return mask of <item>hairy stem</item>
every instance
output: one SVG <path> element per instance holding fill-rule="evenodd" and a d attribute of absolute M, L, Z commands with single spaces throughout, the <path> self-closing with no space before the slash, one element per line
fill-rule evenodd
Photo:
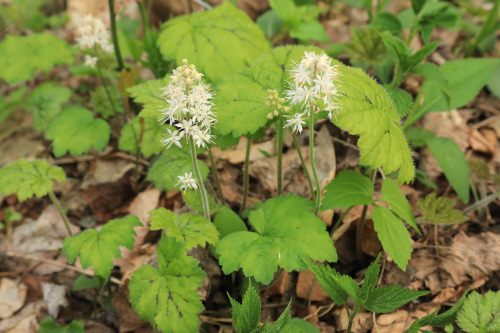
<path fill-rule="evenodd" d="M 70 237 L 71 235 L 72 237 L 72 233 L 70 228 L 68 219 L 61 206 L 60 203 L 55 195 L 51 189 L 48 194 L 52 202 L 55 206 L 64 223 Z"/>
<path fill-rule="evenodd" d="M 225 204 L 225 199 L 222 190 L 217 168 L 213 154 L 211 150 L 212 149 L 208 149 L 208 154 L 210 161 L 211 169 L 214 179 L 216 186 L 217 192 L 219 199 L 222 204 Z"/>
<path fill-rule="evenodd" d="M 249 168 L 251 144 L 251 138 L 247 138 L 247 142 L 245 160 L 244 165 L 243 186 L 243 196 L 242 203 L 240 209 L 240 213 L 242 213 L 246 208 L 247 201 L 248 197 L 249 187 Z"/>
<path fill-rule="evenodd" d="M 356 255 L 359 262 L 363 262 L 364 260 L 364 254 L 362 250 L 363 231 L 364 231 L 365 224 L 368 206 L 369 205 L 364 205 L 363 208 L 362 214 L 359 222 L 356 228 Z M 376 169 L 372 169 L 371 172 L 371 178 L 373 183 L 375 182 L 377 171 Z"/>
<path fill-rule="evenodd" d="M 113 101 L 105 79 L 103 75 L 100 67 L 98 63 L 97 66 L 97 68 L 98 74 L 100 78 L 106 94 L 109 101 L 114 114 L 116 114 L 118 113 Z"/>
<path fill-rule="evenodd" d="M 299 158 L 301 162 L 304 173 L 308 181 L 309 186 L 311 194 L 313 201 L 315 201 L 315 196 L 314 189 L 310 175 L 307 169 L 307 167 L 301 151 L 300 148 L 296 135 L 292 131 L 292 137 L 294 145 L 298 153 Z"/>
<path fill-rule="evenodd" d="M 195 142 L 193 138 L 189 138 L 190 149 L 193 168 L 195 174 L 197 185 L 199 186 L 199 190 L 201 198 L 204 215 L 204 218 L 210 221 L 210 212 L 208 196 L 207 192 L 205 188 L 199 167 L 198 162 L 196 150 Z"/>
<path fill-rule="evenodd" d="M 282 194 L 282 168 L 283 146 L 283 129 L 284 123 L 283 116 L 279 114 L 277 128 L 276 127 L 277 142 L 277 190 L 276 195 L 279 196 Z"/>
<path fill-rule="evenodd" d="M 314 159 L 314 108 L 311 104 L 310 114 L 309 135 L 309 156 L 311 169 L 314 177 L 316 190 L 315 191 L 315 204 L 314 215 L 318 215 L 321 197 L 319 180 L 317 174 Z"/>
<path fill-rule="evenodd" d="M 124 63 L 121 54 L 118 42 L 115 14 L 114 4 L 114 0 L 108 0 L 109 9 L 110 17 L 110 29 L 112 34 L 112 38 L 114 47 L 114 52 L 117 60 L 118 66 L 118 71 L 121 71 L 124 67 Z"/>

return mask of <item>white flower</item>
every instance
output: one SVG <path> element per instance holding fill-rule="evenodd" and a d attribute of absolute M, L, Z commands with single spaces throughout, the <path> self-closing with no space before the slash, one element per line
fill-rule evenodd
<path fill-rule="evenodd" d="M 180 188 L 181 192 L 183 189 L 185 193 L 187 189 L 190 188 L 197 190 L 198 188 L 197 183 L 196 185 L 196 180 L 192 178 L 192 172 L 188 173 L 184 173 L 186 174 L 183 176 L 176 176 L 180 179 L 179 180 L 176 184 L 176 186 L 181 184 Z"/>
<path fill-rule="evenodd" d="M 97 63 L 98 59 L 97 57 L 93 57 L 89 55 L 85 55 L 84 65 L 87 66 L 92 67 L 90 68 L 95 68 L 95 66 Z"/>
<path fill-rule="evenodd" d="M 113 52 L 114 48 L 110 41 L 110 32 L 106 28 L 103 21 L 100 19 L 92 17 L 90 14 L 86 15 L 78 28 L 76 32 L 76 36 L 75 40 L 79 47 L 84 50 L 89 49 L 96 50 L 94 49 L 99 48 L 108 54 Z"/>
<path fill-rule="evenodd" d="M 286 123 L 284 127 L 289 127 L 293 126 L 293 131 L 296 133 L 301 133 L 303 128 L 301 127 L 306 123 L 302 119 L 303 114 L 298 113 L 293 116 L 290 116 Z"/>
<path fill-rule="evenodd" d="M 170 129 L 166 129 L 169 133 L 164 136 L 161 141 L 161 144 L 167 147 L 167 150 L 173 144 L 177 145 L 179 148 L 183 148 L 180 142 L 183 136 L 183 133 L 179 133 L 177 130 L 171 131 Z"/>

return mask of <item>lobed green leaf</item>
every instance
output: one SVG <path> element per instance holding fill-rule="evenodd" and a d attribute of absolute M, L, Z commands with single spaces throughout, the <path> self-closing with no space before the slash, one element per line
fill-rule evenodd
<path fill-rule="evenodd" d="M 431 193 L 424 198 L 417 201 L 417 206 L 420 210 L 425 221 L 430 223 L 437 224 L 452 224 L 461 223 L 467 221 L 469 218 L 463 215 L 461 211 L 453 208 L 455 206 L 456 200 L 451 199 L 443 197 L 436 198 L 436 193 Z"/>
<path fill-rule="evenodd" d="M 26 110 L 32 112 L 32 116 L 34 128 L 39 131 L 45 131 L 49 125 L 57 116 L 61 111 L 62 105 L 68 102 L 73 92 L 68 88 L 55 85 L 51 82 L 42 84 L 33 90 L 27 98 L 25 106 Z"/>
<path fill-rule="evenodd" d="M 500 331 L 500 292 L 487 291 L 484 297 L 475 291 L 473 291 L 466 299 L 462 307 L 457 313 L 458 324 L 462 329 L 470 333 L 494 333 Z"/>

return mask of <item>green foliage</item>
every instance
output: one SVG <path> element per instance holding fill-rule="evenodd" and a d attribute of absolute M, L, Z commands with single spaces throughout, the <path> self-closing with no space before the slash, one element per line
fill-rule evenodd
<path fill-rule="evenodd" d="M 156 188 L 167 191 L 175 190 L 175 185 L 178 181 L 177 176 L 183 175 L 186 173 L 193 172 L 193 168 L 190 153 L 180 149 L 176 146 L 172 146 L 166 151 L 160 157 L 153 165 L 148 172 L 147 179 L 154 182 Z M 206 164 L 202 161 L 198 161 L 200 170 L 203 180 L 207 177 L 209 170 Z"/>
<path fill-rule="evenodd" d="M 9 208 L 6 208 L 4 211 L 4 216 L 3 221 L 7 223 L 10 222 L 16 221 L 20 221 L 22 218 L 22 214 L 18 212 L 14 211 Z M 1 228 L 0 226 L 0 230 L 4 227 L 2 226 Z"/>
<path fill-rule="evenodd" d="M 375 289 L 368 299 L 366 304 L 366 308 L 371 311 L 381 313 L 386 313 L 394 311 L 398 308 L 407 303 L 421 296 L 428 294 L 430 292 L 421 292 L 408 289 L 398 285 L 393 285 L 389 286 L 383 286 Z"/>
<path fill-rule="evenodd" d="M 136 103 L 144 104 L 141 113 L 138 115 L 145 118 L 150 117 L 157 120 L 162 116 L 159 111 L 167 106 L 167 104 L 164 99 L 161 88 L 166 87 L 169 81 L 169 75 L 161 79 L 147 81 L 143 83 L 134 86 L 127 89 L 127 91 Z"/>
<path fill-rule="evenodd" d="M 402 31 L 402 25 L 400 21 L 397 16 L 391 13 L 387 12 L 383 12 L 377 14 L 373 21 L 371 22 L 370 26 L 377 28 L 381 31 L 387 31 L 392 34 L 399 35 Z"/>
<path fill-rule="evenodd" d="M 136 154 L 138 145 L 143 156 L 148 157 L 152 155 L 160 153 L 163 149 L 161 142 L 162 137 L 167 133 L 166 130 L 170 126 L 160 124 L 156 119 L 149 117 L 141 118 L 143 117 L 135 117 L 130 124 L 125 125 L 122 129 L 119 141 L 119 149 L 131 152 Z M 143 139 L 139 142 L 138 142 L 141 138 Z"/>
<path fill-rule="evenodd" d="M 388 55 L 381 37 L 376 29 L 368 26 L 362 27 L 358 27 L 353 25 L 350 27 L 351 33 L 351 38 L 346 47 L 346 51 L 351 63 L 358 67 L 365 68 L 372 66 L 381 65 L 387 61 L 387 57 Z"/>
<path fill-rule="evenodd" d="M 179 215 L 162 207 L 149 212 L 151 221 L 151 230 L 157 230 L 166 229 L 166 235 L 177 240 L 185 243 L 186 251 L 191 249 L 200 245 L 204 247 L 206 243 L 214 245 L 219 241 L 219 235 L 215 226 L 209 221 L 198 215 L 188 214 Z"/>
<path fill-rule="evenodd" d="M 53 167 L 45 160 L 37 160 L 33 162 L 29 162 L 23 158 L 14 163 L 6 166 L 0 170 L 0 193 L 7 195 L 16 194 L 19 201 L 23 201 L 35 195 L 39 198 L 44 196 L 52 191 L 53 181 L 66 182 L 66 175 L 61 167 Z"/>
<path fill-rule="evenodd" d="M 313 202 L 294 195 L 287 195 L 274 198 L 265 202 L 262 207 L 250 213 L 249 220 L 255 232 L 243 231 L 231 233 L 219 241 L 216 251 L 220 258 L 220 263 L 226 275 L 241 268 L 246 276 L 252 276 L 258 281 L 266 284 L 270 282 L 278 266 L 288 271 L 305 269 L 305 265 L 301 257 L 305 256 L 322 261 L 326 260 L 331 261 L 337 260 L 337 255 L 331 239 L 325 229 L 325 224 L 311 212 L 314 208 Z"/>
<path fill-rule="evenodd" d="M 430 138 L 426 140 L 427 146 L 437 161 L 448 181 L 464 203 L 468 203 L 470 198 L 469 187 L 470 189 L 469 172 L 469 168 L 465 156 L 458 145 L 453 140 L 445 138 Z"/>
<path fill-rule="evenodd" d="M 137 217 L 130 215 L 120 219 L 115 219 L 110 221 L 103 226 L 100 231 L 93 229 L 86 230 L 76 236 L 65 238 L 62 250 L 66 255 L 70 264 L 74 262 L 77 256 L 80 256 L 80 262 L 83 269 L 93 266 L 95 274 L 104 278 L 109 278 L 113 265 L 113 258 L 121 258 L 120 246 L 123 246 L 132 251 L 134 244 L 134 237 L 136 234 L 134 230 L 134 226 L 143 226 Z"/>
<path fill-rule="evenodd" d="M 309 322 L 299 318 L 293 318 L 281 329 L 280 333 L 321 333 L 321 332 L 316 326 Z"/>
<path fill-rule="evenodd" d="M 134 273 L 128 286 L 130 291 L 130 300 L 134 310 L 138 312 L 141 318 L 151 322 L 155 328 L 165 333 L 189 333 L 198 331 L 199 320 L 197 314 L 205 309 L 196 291 L 201 285 L 205 274 L 198 265 L 198 261 L 187 255 L 184 243 L 175 241 L 175 239 L 163 237 L 158 244 L 158 250 L 159 270 L 147 265 L 140 268 Z"/>
<path fill-rule="evenodd" d="M 257 18 L 256 22 L 262 30 L 267 37 L 271 37 L 279 33 L 283 27 L 283 21 L 272 8 L 261 15 Z"/>
<path fill-rule="evenodd" d="M 51 83 L 44 83 L 35 88 L 26 99 L 26 103 L 25 106 L 26 110 L 32 112 L 33 122 L 34 128 L 39 131 L 45 131 L 49 125 L 57 116 L 61 111 L 61 107 L 71 99 L 72 92 L 69 88 L 58 86 Z"/>
<path fill-rule="evenodd" d="M 421 234 L 415 220 L 411 205 L 410 204 L 403 193 L 396 184 L 395 182 L 388 178 L 384 180 L 382 187 L 382 200 L 386 202 L 390 205 L 393 212 L 402 219 L 406 221 L 410 225 Z"/>
<path fill-rule="evenodd" d="M 51 318 L 45 318 L 40 324 L 39 328 L 38 333 L 85 333 L 85 331 L 82 322 L 77 320 L 73 320 L 70 324 L 62 327 L 58 326 L 56 322 Z"/>
<path fill-rule="evenodd" d="M 399 117 L 403 117 L 407 115 L 413 105 L 413 98 L 410 93 L 404 90 L 399 88 L 395 88 L 390 85 L 384 85 L 385 90 L 392 101 L 397 111 Z"/>
<path fill-rule="evenodd" d="M 102 119 L 94 119 L 92 112 L 82 107 L 71 107 L 62 111 L 58 117 L 50 123 L 46 136 L 48 140 L 53 140 L 53 151 L 55 156 L 59 157 L 69 152 L 71 156 L 78 156 L 88 152 L 92 148 L 99 151 L 105 148 L 110 138 L 110 129 L 108 124 Z"/>
<path fill-rule="evenodd" d="M 393 104 L 384 90 L 366 74 L 362 70 L 345 66 L 342 66 L 340 70 L 343 96 L 339 97 L 339 104 L 340 110 L 333 122 L 341 128 L 349 130 L 349 134 L 358 134 L 360 137 L 357 144 L 361 150 L 360 155 L 360 164 L 368 165 L 372 168 L 382 168 L 386 174 L 399 170 L 398 179 L 399 183 L 410 182 L 414 179 L 414 167 L 410 150 L 400 125 L 400 120 Z"/>
<path fill-rule="evenodd" d="M 6 25 L 7 29 L 13 32 L 19 32 L 24 29 L 29 29 L 37 32 L 42 30 L 48 22 L 47 18 L 40 10 L 44 4 L 44 0 L 15 0 L 9 4 L 0 6 L 0 27 L 2 23 Z"/>
<path fill-rule="evenodd" d="M 372 213 L 374 228 L 377 233 L 378 237 L 381 242 L 384 249 L 399 267 L 404 271 L 411 256 L 412 249 L 410 235 L 404 224 L 401 221 L 391 210 L 386 207 L 380 206 L 375 206 Z"/>
<path fill-rule="evenodd" d="M 492 333 L 500 331 L 500 292 L 487 291 L 483 298 L 478 292 L 473 291 L 467 298 L 464 303 L 462 308 L 458 312 L 457 318 L 458 320 L 458 325 L 465 331 L 471 333 Z"/>
<path fill-rule="evenodd" d="M 124 111 L 120 95 L 116 89 L 108 88 L 106 92 L 106 86 L 101 85 L 91 92 L 91 98 L 94 111 L 101 116 L 106 119 L 119 113 L 123 113 Z M 111 98 L 112 102 L 111 104 L 108 94 Z"/>
<path fill-rule="evenodd" d="M 460 210 L 454 209 L 456 201 L 448 198 L 443 197 L 437 198 L 435 193 L 431 193 L 424 198 L 417 201 L 417 206 L 420 210 L 425 221 L 434 224 L 452 224 L 461 223 L 470 219 L 463 215 Z"/>
<path fill-rule="evenodd" d="M 326 192 L 325 192 L 321 208 L 323 210 L 339 208 L 344 208 L 355 205 L 367 205 L 371 203 L 374 190 L 374 185 L 370 179 L 352 170 L 347 170 L 342 172 L 325 187 Z"/>
<path fill-rule="evenodd" d="M 27 90 L 27 86 L 22 86 L 14 90 L 10 95 L 8 99 L 0 95 L 0 122 L 1 122 L 10 116 L 11 113 L 17 109 L 22 107 L 24 104 L 24 95 Z"/>
<path fill-rule="evenodd" d="M 243 12 L 230 3 L 223 3 L 212 10 L 204 12 L 199 12 L 175 18 L 166 22 L 158 39 L 159 48 L 166 60 L 176 60 L 177 64 L 181 64 L 183 59 L 187 59 L 198 67 L 196 68 L 213 82 L 219 81 L 224 77 L 244 69 L 257 55 L 268 50 L 269 46 L 260 28 Z"/>
<path fill-rule="evenodd" d="M 242 231 L 247 231 L 246 225 L 240 217 L 228 207 L 222 206 L 218 211 L 216 217 L 215 215 L 214 224 L 218 231 L 221 239 L 232 233 Z"/>
<path fill-rule="evenodd" d="M 492 93 L 494 95 L 498 98 L 500 98 L 500 64 L 494 71 L 494 72 L 489 81 L 487 86 L 488 88 Z"/>
<path fill-rule="evenodd" d="M 82 274 L 77 277 L 73 283 L 73 285 L 71 290 L 74 291 L 90 289 L 94 289 L 103 287 L 106 283 L 107 281 L 108 280 L 99 276 L 90 277 L 85 274 Z"/>
<path fill-rule="evenodd" d="M 7 35 L 5 39 L 0 43 L 0 54 L 3 54 L 0 58 L 0 79 L 4 79 L 7 83 L 11 84 L 34 78 L 35 70 L 38 69 L 43 72 L 47 72 L 56 65 L 61 64 L 70 64 L 73 60 L 72 50 L 64 41 L 47 33 L 40 33 L 27 36 L 17 36 Z"/>

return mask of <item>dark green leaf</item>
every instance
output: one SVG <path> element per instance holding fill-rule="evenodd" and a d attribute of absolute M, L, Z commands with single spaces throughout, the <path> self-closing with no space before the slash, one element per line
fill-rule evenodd
<path fill-rule="evenodd" d="M 229 299 L 232 306 L 232 310 L 233 326 L 237 333 L 249 333 L 256 329 L 259 323 L 260 317 L 261 307 L 261 303 L 260 298 L 258 292 L 253 285 L 250 283 L 243 297 L 241 304 L 229 296 Z"/>
<path fill-rule="evenodd" d="M 420 210 L 425 221 L 430 223 L 437 224 L 454 224 L 464 222 L 468 220 L 469 218 L 463 215 L 461 211 L 453 208 L 456 202 L 456 200 L 449 199 L 444 197 L 436 198 L 435 193 L 431 193 L 424 198 L 417 201 L 417 206 Z"/>
<path fill-rule="evenodd" d="M 326 191 L 322 200 L 322 204 L 321 209 L 323 210 L 339 208 L 344 208 L 356 205 L 367 205 L 371 203 L 374 190 L 373 182 L 368 178 L 352 170 L 347 170 L 342 172 L 325 187 Z"/>
<path fill-rule="evenodd" d="M 38 333 L 85 333 L 85 331 L 82 322 L 77 320 L 73 320 L 70 324 L 62 327 L 58 326 L 56 322 L 51 318 L 45 318 L 40 324 L 39 328 Z"/>
<path fill-rule="evenodd" d="M 360 296 L 359 296 L 364 303 L 368 300 L 376 285 L 380 271 L 379 261 L 380 259 L 380 253 L 374 262 L 372 262 L 365 272 L 365 278 L 362 286 L 360 290 Z"/>
<path fill-rule="evenodd" d="M 405 288 L 399 285 L 392 285 L 390 286 L 386 286 L 380 287 L 374 290 L 371 294 L 366 304 L 367 309 L 374 312 L 381 313 L 386 313 L 394 311 L 403 305 L 411 301 L 416 299 L 429 293 L 428 291 L 416 291 Z"/>

